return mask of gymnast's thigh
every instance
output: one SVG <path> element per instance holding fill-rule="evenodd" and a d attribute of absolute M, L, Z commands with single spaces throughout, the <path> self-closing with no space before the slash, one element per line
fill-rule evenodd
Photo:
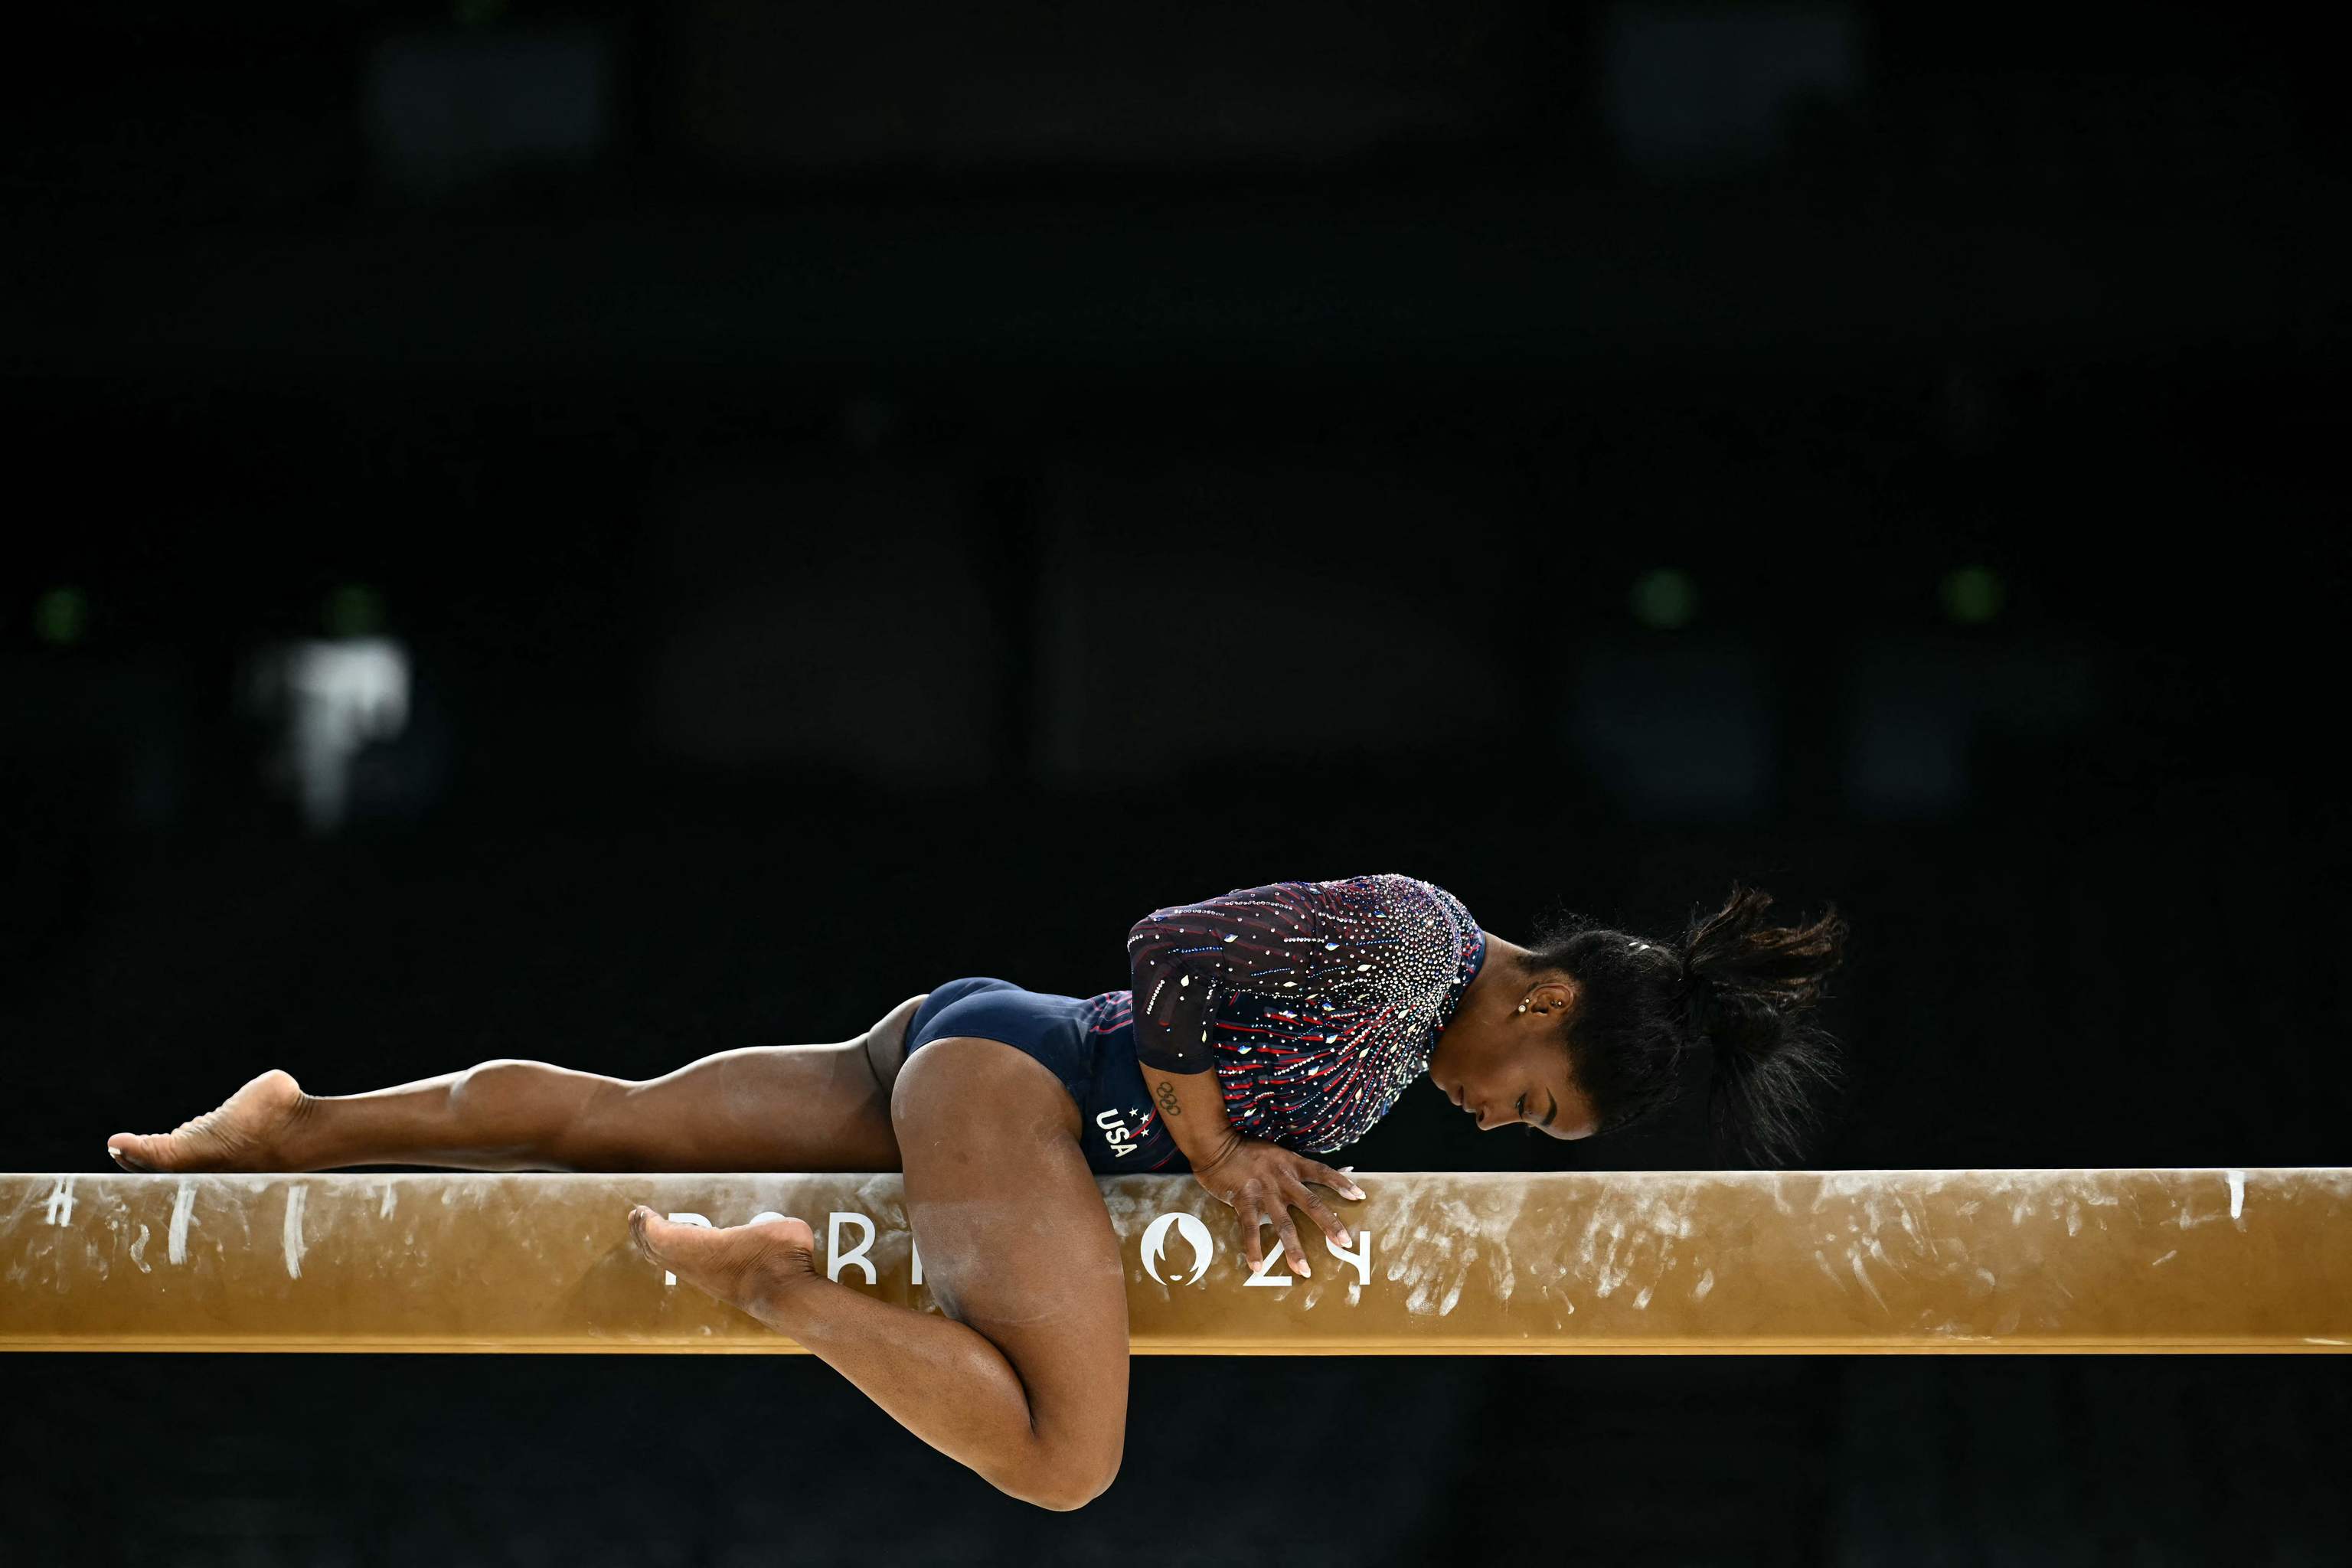
<path fill-rule="evenodd" d="M 925 1281 L 944 1311 L 994 1343 L 1022 1377 L 1041 1443 L 1066 1462 L 1091 1471 L 1107 1487 L 1123 1454 L 1129 1353 L 1126 1286 L 1117 1237 L 1096 1177 L 1082 1152 L 1077 1106 L 1053 1072 L 1033 1057 L 1001 1041 L 952 1036 L 936 1040 L 908 1057 L 893 1088 L 892 1116 L 901 1152 L 908 1222 L 920 1250 Z"/>

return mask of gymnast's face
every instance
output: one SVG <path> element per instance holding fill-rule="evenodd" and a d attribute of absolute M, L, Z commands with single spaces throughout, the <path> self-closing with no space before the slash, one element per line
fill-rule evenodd
<path fill-rule="evenodd" d="M 1592 1108 L 1575 1083 L 1567 1053 L 1559 1041 L 1560 1022 L 1574 1003 L 1578 988 L 1573 977 L 1557 972 L 1531 976 L 1518 961 L 1524 951 L 1489 935 L 1488 959 L 1466 992 L 1431 1058 L 1431 1080 L 1455 1104 L 1476 1118 L 1482 1131 L 1519 1125 L 1564 1140 L 1591 1137 L 1598 1122 Z"/>

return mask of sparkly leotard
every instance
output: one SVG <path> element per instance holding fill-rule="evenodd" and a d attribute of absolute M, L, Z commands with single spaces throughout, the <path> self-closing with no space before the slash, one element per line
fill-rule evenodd
<path fill-rule="evenodd" d="M 1426 1069 L 1436 1041 L 1485 960 L 1485 935 L 1461 902 L 1439 886 L 1392 872 L 1326 881 L 1284 881 L 1152 911 L 1129 931 L 1131 989 L 1077 998 L 1033 993 L 992 976 L 950 981 L 933 992 L 908 1026 L 908 1052 L 950 1034 L 1003 1040 L 1046 1064 L 1078 1102 L 1089 1165 L 1101 1172 L 1188 1169 L 1143 1088 L 1142 1068 L 1216 1072 L 1230 1121 L 1243 1134 L 1307 1152 L 1332 1152 L 1360 1138 Z"/>

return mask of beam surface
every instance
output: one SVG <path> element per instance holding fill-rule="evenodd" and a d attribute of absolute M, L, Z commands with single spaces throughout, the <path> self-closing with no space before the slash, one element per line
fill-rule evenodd
<path fill-rule="evenodd" d="M 1292 1280 L 1269 1230 L 1266 1273 L 1250 1277 L 1234 1215 L 1186 1176 L 1101 1178 L 1127 1273 L 1132 1343 L 1137 1353 L 1685 1353 L 2045 1352 L 2304 1352 L 2352 1348 L 2352 1169 L 2284 1168 L 1514 1173 L 1356 1173 L 1368 1202 L 1337 1205 L 1356 1235 L 1356 1252 L 1341 1256 L 1302 1221 L 1316 1275 Z M 820 1266 L 852 1289 L 934 1312 L 897 1174 L 754 1175 L 430 1173 L 276 1175 L 0 1174 L 0 1351 L 800 1352 L 793 1341 L 665 1276 L 635 1251 L 625 1216 L 635 1203 L 724 1226 L 788 1213 L 814 1226 Z"/>

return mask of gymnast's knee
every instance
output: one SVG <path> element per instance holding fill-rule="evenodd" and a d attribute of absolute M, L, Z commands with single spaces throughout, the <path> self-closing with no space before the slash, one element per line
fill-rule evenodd
<path fill-rule="evenodd" d="M 1120 1468 L 1121 1456 L 1113 1453 L 1107 1461 L 1081 1455 L 1057 1456 L 1040 1465 L 1039 1471 L 1019 1487 L 1000 1487 L 1009 1494 L 1050 1511 L 1073 1512 L 1091 1502 L 1109 1489 Z"/>

